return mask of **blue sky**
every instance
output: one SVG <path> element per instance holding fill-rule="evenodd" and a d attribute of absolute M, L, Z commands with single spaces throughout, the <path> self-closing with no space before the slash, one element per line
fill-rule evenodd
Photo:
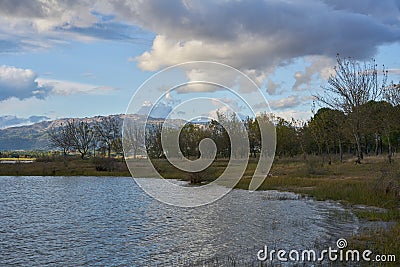
<path fill-rule="evenodd" d="M 233 1 L 150 0 L 146 1 L 56 1 L 51 3 L 44 1 L 23 1 L 3 0 L 0 5 L 0 117 L 10 119 L 10 124 L 29 123 L 30 116 L 41 116 L 49 118 L 78 117 L 124 113 L 135 90 L 154 73 L 168 66 L 192 60 L 210 60 L 230 65 L 244 72 L 258 84 L 270 105 L 271 111 L 286 118 L 307 119 L 311 116 L 311 96 L 319 91 L 332 71 L 336 53 L 362 60 L 376 57 L 378 65 L 385 64 L 390 71 L 389 79 L 398 82 L 400 78 L 400 5 L 397 0 L 357 0 L 353 1 L 335 0 L 323 0 L 279 1 L 275 0 Z"/>

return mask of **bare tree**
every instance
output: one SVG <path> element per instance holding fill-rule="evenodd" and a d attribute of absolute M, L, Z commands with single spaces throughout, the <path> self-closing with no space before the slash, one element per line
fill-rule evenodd
<path fill-rule="evenodd" d="M 121 123 L 118 117 L 114 117 L 108 116 L 109 117 L 104 117 L 98 122 L 96 122 L 94 127 L 97 139 L 102 143 L 104 144 L 107 150 L 108 156 L 109 157 L 110 157 L 112 148 L 116 145 L 114 143 L 118 140 L 116 139 L 121 138 Z"/>
<path fill-rule="evenodd" d="M 76 120 L 69 120 L 71 121 L 67 121 L 66 130 L 71 139 L 72 147 L 76 150 L 81 154 L 81 158 L 84 159 L 85 155 L 86 155 L 91 147 L 93 139 L 94 139 L 94 132 L 91 126 L 87 122 Z"/>
<path fill-rule="evenodd" d="M 349 118 L 357 151 L 357 163 L 360 163 L 363 156 L 362 152 L 361 141 L 362 127 L 366 117 L 362 110 L 362 106 L 370 100 L 376 100 L 382 97 L 383 91 L 385 87 L 387 79 L 387 71 L 383 68 L 381 85 L 378 82 L 378 71 L 374 58 L 367 62 L 361 63 L 352 58 L 342 58 L 337 54 L 337 64 L 334 68 L 335 72 L 328 80 L 328 84 L 322 88 L 325 92 L 324 96 L 317 95 L 316 98 L 321 102 L 332 108 L 344 112 Z"/>
<path fill-rule="evenodd" d="M 400 84 L 395 84 L 392 82 L 389 86 L 385 87 L 384 95 L 384 99 L 393 106 L 397 106 L 400 105 Z"/>
<path fill-rule="evenodd" d="M 52 147 L 62 149 L 64 155 L 67 155 L 73 147 L 72 141 L 67 127 L 66 126 L 61 124 L 59 128 L 54 126 L 48 129 L 47 132 L 49 139 L 50 144 Z"/>
<path fill-rule="evenodd" d="M 129 148 L 129 149 L 133 154 L 134 158 L 136 158 L 138 154 L 144 152 L 145 148 L 145 139 L 144 126 L 139 124 L 139 122 L 135 121 L 129 121 L 124 127 L 124 134 L 123 138 L 124 142 L 127 145 L 124 147 Z"/>

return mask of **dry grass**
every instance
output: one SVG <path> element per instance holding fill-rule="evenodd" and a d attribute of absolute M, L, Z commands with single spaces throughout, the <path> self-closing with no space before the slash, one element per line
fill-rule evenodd
<path fill-rule="evenodd" d="M 60 157 L 53 160 L 41 160 L 31 163 L 4 163 L 0 164 L 0 175 L 3 176 L 81 176 L 79 175 L 88 176 L 130 176 L 130 174 L 125 163 L 120 160 L 115 160 L 115 168 L 111 171 L 100 171 L 96 170 L 97 164 L 95 160 L 89 159 L 83 160 L 75 158 L 66 158 Z"/>

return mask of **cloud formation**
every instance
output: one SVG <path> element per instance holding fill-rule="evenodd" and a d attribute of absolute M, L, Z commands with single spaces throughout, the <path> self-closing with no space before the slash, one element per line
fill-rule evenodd
<path fill-rule="evenodd" d="M 298 71 L 294 74 L 295 82 L 292 88 L 295 91 L 301 91 L 306 89 L 310 89 L 310 85 L 314 77 L 317 76 L 323 80 L 327 80 L 332 73 L 333 75 L 333 70 L 331 66 L 335 65 L 334 64 L 334 60 L 327 57 L 316 56 L 312 57 L 309 57 L 308 60 L 311 64 L 302 71 Z"/>
<path fill-rule="evenodd" d="M 139 55 L 133 55 L 129 60 L 134 60 L 142 70 L 153 71 L 175 64 L 195 60 L 207 60 L 221 62 L 237 68 L 247 74 L 260 85 L 265 83 L 270 96 L 282 93 L 282 83 L 275 83 L 268 75 L 274 73 L 278 67 L 284 67 L 300 59 L 309 63 L 308 67 L 295 73 L 291 94 L 302 95 L 304 90 L 309 88 L 315 78 L 327 79 L 337 53 L 363 60 L 375 56 L 380 46 L 400 42 L 400 2 L 396 0 L 289 0 L 285 1 L 267 0 L 254 0 L 250 2 L 243 0 L 143 0 L 72 0 L 48 1 L 34 0 L 21 4 L 21 1 L 3 0 L 0 4 L 0 53 L 48 48 L 58 44 L 72 40 L 87 41 L 100 39 L 135 42 L 142 38 L 149 42 L 150 48 Z M 67 95 L 73 93 L 105 93 L 113 88 L 79 84 L 71 82 L 37 78 L 34 73 L 25 72 L 20 70 L 18 75 L 24 77 L 25 86 L 16 88 L 7 83 L 8 76 L 0 76 L 0 101 L 14 96 L 23 99 L 29 97 L 43 97 L 47 94 Z M 273 108 L 284 109 L 301 104 L 301 96 L 292 95 L 270 104 Z M 194 72 L 187 75 L 199 75 Z M 230 77 L 221 77 L 223 81 Z"/>
<path fill-rule="evenodd" d="M 61 43 L 67 43 L 72 40 L 87 41 L 101 39 L 109 40 L 144 41 L 149 42 L 148 37 L 139 27 L 131 24 L 127 24 L 122 21 L 115 20 L 115 15 L 104 15 L 109 13 L 110 9 L 108 1 L 102 0 L 95 1 L 87 0 L 68 0 L 44 1 L 40 0 L 24 1 L 4 0 L 0 2 L 0 53 L 5 53 L 45 49 Z"/>
<path fill-rule="evenodd" d="M 101 95 L 108 94 L 118 89 L 110 86 L 101 86 L 89 84 L 74 82 L 61 80 L 51 79 L 38 78 L 37 83 L 42 86 L 47 88 L 51 88 L 50 94 L 55 95 L 59 95 L 66 96 L 74 94 L 82 94 Z"/>
<path fill-rule="evenodd" d="M 2 65 L 0 68 L 0 101 L 15 97 L 21 100 L 32 97 L 40 98 L 44 98 L 50 91 L 52 89 L 44 85 L 40 85 L 37 81 L 37 76 L 35 72 L 29 69 L 25 69 Z"/>
<path fill-rule="evenodd" d="M 269 103 L 269 104 L 272 109 L 276 109 L 278 110 L 296 107 L 302 103 L 302 99 L 297 95 L 293 95 L 277 100 L 271 100 Z"/>
<path fill-rule="evenodd" d="M 168 4 L 161 0 L 139 2 L 121 1 L 114 2 L 113 6 L 117 13 L 129 20 L 157 33 L 151 50 L 145 52 L 137 58 L 140 67 L 145 70 L 156 70 L 164 66 L 190 60 L 219 60 L 240 69 L 257 69 L 266 70 L 299 57 L 318 55 L 319 56 L 334 57 L 338 52 L 344 55 L 350 55 L 361 60 L 373 56 L 380 45 L 400 41 L 399 2 L 394 0 L 374 1 L 324 1 L 320 0 L 286 1 L 258 0 L 250 2 L 240 1 L 168 1 Z M 390 12 L 382 14 L 387 8 Z"/>
<path fill-rule="evenodd" d="M 14 97 L 21 100 L 33 97 L 40 99 L 43 99 L 50 95 L 60 95 L 65 96 L 75 94 L 90 94 L 97 95 L 106 94 L 116 90 L 116 88 L 108 86 L 102 86 L 52 79 L 47 79 L 39 78 L 33 70 L 29 69 L 18 68 L 13 66 L 2 65 L 0 68 L 0 102 Z"/>
<path fill-rule="evenodd" d="M 266 70 L 280 64 L 288 63 L 295 58 L 313 55 L 332 57 L 339 53 L 361 59 L 373 56 L 380 45 L 400 41 L 400 2 L 396 0 L 356 0 L 352 1 L 340 0 L 299 0 L 281 1 L 269 0 L 237 1 L 207 0 L 198 1 L 176 0 L 150 0 L 144 1 L 136 0 L 92 1 L 88 0 L 48 1 L 33 0 L 23 4 L 19 1 L 5 0 L 0 2 L 0 51 L 52 45 L 56 42 L 70 38 L 81 39 L 92 39 L 131 40 L 144 36 L 138 27 L 156 34 L 151 49 L 136 58 L 140 67 L 145 70 L 156 70 L 165 66 L 191 60 L 216 60 L 244 70 Z"/>
<path fill-rule="evenodd" d="M 267 79 L 266 90 L 269 95 L 275 95 L 280 93 L 281 91 L 280 92 L 281 86 L 281 84 L 276 83 L 272 80 L 271 79 Z"/>

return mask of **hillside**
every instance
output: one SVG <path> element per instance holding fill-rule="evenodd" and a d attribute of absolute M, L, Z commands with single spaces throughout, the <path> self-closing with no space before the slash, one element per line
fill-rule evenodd
<path fill-rule="evenodd" d="M 27 150 L 48 149 L 48 144 L 46 130 L 52 123 L 52 121 L 45 121 L 25 126 L 13 127 L 0 130 L 0 150 Z"/>
<path fill-rule="evenodd" d="M 72 118 L 64 118 L 60 119 L 40 122 L 29 125 L 13 127 L 2 129 L 0 129 L 0 151 L 9 150 L 49 150 L 52 148 L 49 146 L 48 137 L 46 131 L 50 128 L 59 126 L 65 123 Z M 92 124 L 101 120 L 105 116 L 94 116 L 96 117 L 75 118 Z M 143 115 L 132 115 L 134 120 L 136 120 L 143 123 L 146 117 Z M 125 116 L 124 114 L 118 114 L 116 115 L 110 115 L 106 117 L 117 117 L 122 122 Z M 163 119 L 156 118 L 152 118 L 148 121 L 151 123 L 157 123 L 163 121 Z M 173 120 L 169 122 L 177 125 L 182 124 L 183 121 L 179 120 Z"/>
<path fill-rule="evenodd" d="M 0 150 L 49 150 L 50 148 L 46 131 L 50 128 L 59 126 L 66 123 L 70 118 L 66 118 L 49 121 L 45 121 L 28 125 L 8 128 L 4 129 L 0 129 Z M 96 117 L 84 118 L 78 118 L 81 120 L 91 123 L 101 120 L 102 116 L 94 116 Z M 124 115 L 110 115 L 110 117 L 119 117 L 122 121 Z M 138 120 L 142 119 L 138 115 Z"/>

